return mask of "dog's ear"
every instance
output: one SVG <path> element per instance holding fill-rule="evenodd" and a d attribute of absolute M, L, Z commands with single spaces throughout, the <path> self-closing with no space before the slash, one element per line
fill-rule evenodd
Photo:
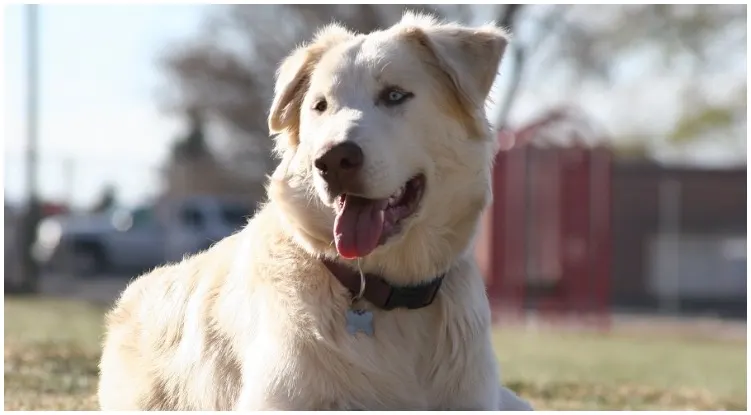
<path fill-rule="evenodd" d="M 398 26 L 404 36 L 420 48 L 429 68 L 440 70 L 439 79 L 453 93 L 453 98 L 460 107 L 475 111 L 484 109 L 484 105 L 497 74 L 499 65 L 508 43 L 509 35 L 501 28 L 491 25 L 476 27 L 466 27 L 455 24 L 441 23 L 431 16 L 406 12 Z"/>
<path fill-rule="evenodd" d="M 286 133 L 288 142 L 286 145 L 296 146 L 299 142 L 299 120 L 301 105 L 309 84 L 310 76 L 314 68 L 325 52 L 333 46 L 352 38 L 355 34 L 336 24 L 332 24 L 325 27 L 318 32 L 310 44 L 300 46 L 289 55 L 281 64 L 276 74 L 275 93 L 268 119 L 269 132 L 273 135 L 282 133 Z"/>
<path fill-rule="evenodd" d="M 492 25 L 477 27 L 466 27 L 455 24 L 438 23 L 432 16 L 406 12 L 399 25 L 406 28 L 406 34 L 431 51 L 441 68 L 446 74 L 456 90 L 467 103 L 476 106 L 483 106 L 497 73 L 499 65 L 508 43 L 509 36 L 505 30 Z"/>

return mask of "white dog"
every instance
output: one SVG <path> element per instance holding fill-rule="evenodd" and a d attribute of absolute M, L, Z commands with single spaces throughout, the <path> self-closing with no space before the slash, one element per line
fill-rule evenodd
<path fill-rule="evenodd" d="M 471 244 L 481 213 L 491 199 L 491 165 L 498 146 L 485 117 L 484 105 L 507 42 L 505 32 L 493 26 L 474 28 L 436 22 L 430 17 L 408 14 L 393 28 L 368 34 L 355 34 L 335 24 L 322 29 L 312 42 L 295 50 L 280 66 L 269 122 L 282 161 L 268 183 L 269 200 L 244 229 L 202 253 L 144 275 L 128 287 L 107 319 L 107 332 L 102 359 L 99 398 L 102 409 L 207 410 L 528 410 L 528 404 L 499 384 L 499 372 L 491 342 L 489 306 L 483 282 L 473 257 Z"/>

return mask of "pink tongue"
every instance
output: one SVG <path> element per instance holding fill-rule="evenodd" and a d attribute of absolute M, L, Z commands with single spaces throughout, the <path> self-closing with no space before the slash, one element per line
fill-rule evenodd
<path fill-rule="evenodd" d="M 384 223 L 384 211 L 387 206 L 387 200 L 373 200 L 365 199 L 354 196 L 346 196 L 341 210 L 336 216 L 334 228 L 334 236 L 338 253 L 343 257 L 349 259 L 366 256 L 378 246 Z"/>

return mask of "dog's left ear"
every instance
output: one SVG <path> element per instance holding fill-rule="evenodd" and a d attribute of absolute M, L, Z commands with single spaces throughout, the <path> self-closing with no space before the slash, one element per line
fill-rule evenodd
<path fill-rule="evenodd" d="M 505 30 L 492 25 L 477 27 L 467 27 L 454 24 L 439 23 L 433 17 L 407 12 L 398 25 L 407 39 L 419 45 L 427 58 L 429 67 L 438 67 L 442 73 L 442 79 L 452 91 L 461 107 L 475 110 L 484 109 L 484 105 L 497 74 L 499 65 L 508 43 L 509 36 Z"/>

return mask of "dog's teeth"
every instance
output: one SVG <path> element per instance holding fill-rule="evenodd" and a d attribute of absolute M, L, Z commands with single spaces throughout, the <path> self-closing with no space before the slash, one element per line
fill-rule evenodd
<path fill-rule="evenodd" d="M 389 206 L 393 206 L 397 204 L 402 197 L 406 188 L 402 187 L 399 190 L 390 196 L 388 200 L 388 204 Z"/>

